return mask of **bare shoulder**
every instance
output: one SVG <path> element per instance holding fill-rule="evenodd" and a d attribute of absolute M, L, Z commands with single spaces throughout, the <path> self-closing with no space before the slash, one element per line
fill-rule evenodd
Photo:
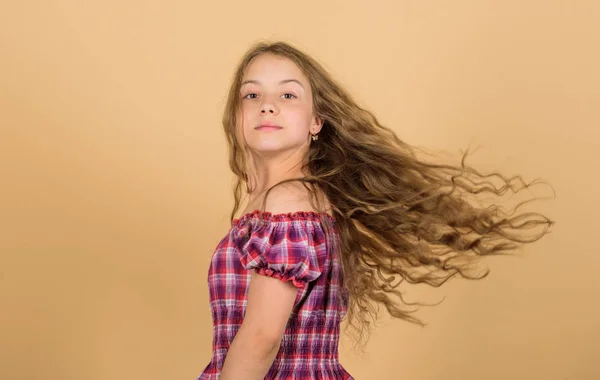
<path fill-rule="evenodd" d="M 289 182 L 278 185 L 271 189 L 267 197 L 265 211 L 275 214 L 287 213 L 301 211 L 318 211 L 311 203 L 311 197 L 310 190 L 305 185 L 300 182 Z M 330 208 L 325 196 L 321 191 L 317 191 L 318 198 L 313 201 L 328 213 Z"/>

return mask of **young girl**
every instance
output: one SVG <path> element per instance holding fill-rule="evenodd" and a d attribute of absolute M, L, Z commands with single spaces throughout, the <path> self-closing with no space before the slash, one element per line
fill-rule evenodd
<path fill-rule="evenodd" d="M 198 380 L 317 379 L 353 379 L 337 359 L 341 320 L 347 315 L 348 323 L 358 333 L 359 341 L 369 332 L 369 319 L 375 319 L 378 305 L 383 305 L 392 316 L 414 322 L 420 322 L 402 307 L 402 293 L 396 288 L 403 281 L 439 286 L 451 277 L 480 278 L 469 274 L 473 258 L 508 252 L 522 243 L 535 241 L 545 234 L 552 222 L 537 213 L 505 213 L 498 207 L 476 207 L 464 196 L 482 194 L 503 195 L 508 189 L 515 192 L 528 186 L 497 174 L 485 176 L 466 166 L 436 165 L 419 160 L 408 145 L 400 140 L 368 111 L 358 106 L 349 94 L 312 58 L 286 43 L 260 43 L 250 49 L 239 64 L 229 93 L 223 121 L 230 148 L 230 165 L 237 178 L 231 229 L 218 245 L 211 260 L 208 279 L 214 329 L 212 358 Z M 248 194 L 248 204 L 238 219 L 233 219 L 240 207 L 243 190 Z M 538 225 L 543 231 L 527 236 L 522 232 Z M 497 187 L 490 181 L 494 178 L 501 180 L 504 186 Z"/>

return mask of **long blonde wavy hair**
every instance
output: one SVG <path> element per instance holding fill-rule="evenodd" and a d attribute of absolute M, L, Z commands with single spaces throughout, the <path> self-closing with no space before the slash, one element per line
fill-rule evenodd
<path fill-rule="evenodd" d="M 539 213 L 517 211 L 527 202 L 521 202 L 509 212 L 496 205 L 476 206 L 476 196 L 485 195 L 501 196 L 508 192 L 518 192 L 540 182 L 525 183 L 519 176 L 506 177 L 498 173 L 482 174 L 465 164 L 466 152 L 458 165 L 428 163 L 416 156 L 415 148 L 400 140 L 392 130 L 382 125 L 371 112 L 360 107 L 351 96 L 318 62 L 302 51 L 285 42 L 265 43 L 254 44 L 246 53 L 237 67 L 228 96 L 222 121 L 230 149 L 230 166 L 237 179 L 234 190 L 235 201 L 231 216 L 232 221 L 239 209 L 244 191 L 249 194 L 249 168 L 238 128 L 241 102 L 240 89 L 246 67 L 259 55 L 268 53 L 291 60 L 304 72 L 312 87 L 314 114 L 324 121 L 318 142 L 310 145 L 304 170 L 309 176 L 280 182 L 301 181 L 310 191 L 315 201 L 317 188 L 327 196 L 340 235 L 339 244 L 344 287 L 349 298 L 347 319 L 348 327 L 353 327 L 358 343 L 368 334 L 382 305 L 392 317 L 422 324 L 405 306 L 419 304 L 406 302 L 398 286 L 404 281 L 411 283 L 424 283 L 437 287 L 456 275 L 469 279 L 481 279 L 490 271 L 474 274 L 473 261 L 484 256 L 509 253 L 524 243 L 533 242 L 545 235 L 553 222 Z M 313 204 L 316 210 L 322 210 L 320 204 Z M 492 180 L 499 180 L 502 185 L 495 185 Z"/>

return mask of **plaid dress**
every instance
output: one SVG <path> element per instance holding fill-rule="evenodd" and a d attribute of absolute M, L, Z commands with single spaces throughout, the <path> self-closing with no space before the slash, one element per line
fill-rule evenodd
<path fill-rule="evenodd" d="M 353 380 L 352 376 L 343 368 L 338 359 L 338 346 L 341 321 L 347 310 L 347 294 L 341 287 L 341 269 L 338 254 L 339 235 L 332 216 L 309 211 L 282 214 L 254 211 L 234 220 L 230 230 L 217 246 L 212 258 L 208 273 L 211 312 L 213 320 L 213 354 L 210 362 L 197 380 L 218 380 L 227 352 L 243 320 L 247 302 L 247 294 L 252 271 L 284 281 L 290 281 L 298 290 L 295 303 L 284 333 L 279 350 L 265 378 L 271 380 Z M 326 233 L 321 218 L 328 218 L 333 227 L 330 233 Z"/>

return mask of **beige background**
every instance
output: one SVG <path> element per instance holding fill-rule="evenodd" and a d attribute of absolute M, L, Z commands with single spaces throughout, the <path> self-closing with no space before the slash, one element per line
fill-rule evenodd
<path fill-rule="evenodd" d="M 219 118 L 236 61 L 250 44 L 262 38 L 285 39 L 317 57 L 367 106 L 406 141 L 452 155 L 469 146 L 480 147 L 470 162 L 480 167 L 550 181 L 558 195 L 535 206 L 558 222 L 550 236 L 522 251 L 519 257 L 490 259 L 491 276 L 480 282 L 455 281 L 440 289 L 410 288 L 409 298 L 432 302 L 447 297 L 439 307 L 421 309 L 427 328 L 383 319 L 362 356 L 352 352 L 346 340 L 341 348 L 341 361 L 357 379 L 544 379 L 600 379 L 600 345 L 598 216 L 599 212 L 600 3 L 596 1 L 305 1 L 299 2 L 105 1 L 2 1 L 0 19 L 0 380 L 66 379 L 195 379 L 209 361 L 212 335 L 206 275 L 212 249 L 227 231 L 232 199 L 226 147 Z"/>

